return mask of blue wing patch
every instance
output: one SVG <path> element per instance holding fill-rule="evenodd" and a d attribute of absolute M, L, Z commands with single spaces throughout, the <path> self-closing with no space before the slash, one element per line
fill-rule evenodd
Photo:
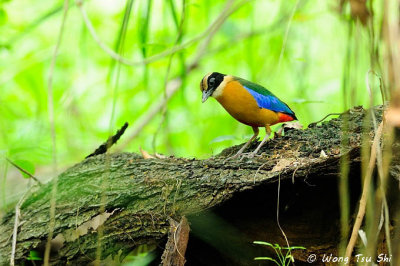
<path fill-rule="evenodd" d="M 289 114 L 294 114 L 294 113 L 286 104 L 281 101 L 276 97 L 272 95 L 264 95 L 257 92 L 245 86 L 243 87 L 254 97 L 259 107 L 262 108 L 268 109 L 277 112 L 281 112 Z"/>

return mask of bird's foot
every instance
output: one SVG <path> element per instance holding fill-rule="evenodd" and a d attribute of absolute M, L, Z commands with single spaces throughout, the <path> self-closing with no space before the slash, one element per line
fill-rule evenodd
<path fill-rule="evenodd" d="M 237 152 L 236 154 L 225 159 L 223 162 L 224 163 L 229 160 L 231 160 L 239 158 L 239 162 L 240 161 L 245 157 L 246 157 L 251 153 L 244 153 L 241 151 Z"/>
<path fill-rule="evenodd" d="M 222 162 L 225 163 L 227 162 L 225 161 L 234 160 L 232 159 L 237 159 L 238 157 L 239 161 L 241 161 L 246 158 L 247 159 L 251 159 L 255 157 L 262 156 L 260 155 L 259 155 L 253 151 L 253 152 L 244 153 L 238 154 L 236 154 L 227 158 Z"/>
<path fill-rule="evenodd" d="M 257 152 L 253 151 L 254 152 L 244 153 L 240 155 L 240 160 L 241 162 L 244 158 L 251 159 L 255 157 L 261 156 L 262 155 L 258 155 Z"/>
<path fill-rule="evenodd" d="M 232 160 L 237 158 L 240 157 L 240 153 L 236 153 L 235 155 L 228 157 L 223 161 L 224 165 L 226 162 L 227 161 Z"/>
<path fill-rule="evenodd" d="M 250 153 L 244 153 L 240 156 L 240 160 L 238 161 L 241 161 L 245 158 L 250 159 L 254 157 L 254 156 L 253 152 L 248 152 Z"/>

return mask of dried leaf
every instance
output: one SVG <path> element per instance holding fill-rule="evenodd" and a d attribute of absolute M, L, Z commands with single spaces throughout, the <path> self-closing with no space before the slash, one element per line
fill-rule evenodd
<path fill-rule="evenodd" d="M 370 15 L 370 13 L 367 7 L 366 0 L 350 0 L 350 2 L 351 14 L 353 18 L 358 19 L 362 22 L 363 25 L 366 25 L 366 23 Z"/>
<path fill-rule="evenodd" d="M 155 157 L 151 155 L 146 151 L 144 150 L 140 147 L 141 148 L 139 148 L 142 155 L 144 159 L 151 159 L 155 158 Z"/>
<path fill-rule="evenodd" d="M 283 124 L 275 133 L 279 136 L 283 135 L 282 134 L 285 130 L 288 131 L 292 129 L 302 129 L 303 127 L 304 126 L 297 121 L 294 122 L 288 123 Z"/>
<path fill-rule="evenodd" d="M 277 164 L 273 167 L 272 172 L 284 170 L 283 169 L 290 165 L 293 161 L 294 160 L 286 159 L 283 159 L 279 160 Z"/>
<path fill-rule="evenodd" d="M 284 124 L 284 129 L 302 129 L 303 127 L 303 126 L 300 122 L 296 121 L 295 122 Z"/>
<path fill-rule="evenodd" d="M 63 246 L 65 241 L 65 239 L 63 235 L 64 234 L 59 233 L 55 238 L 51 240 L 51 248 L 53 252 L 56 251 L 60 250 Z"/>
<path fill-rule="evenodd" d="M 336 155 L 340 154 L 340 149 L 338 148 L 333 148 L 331 151 L 332 154 Z"/>
<path fill-rule="evenodd" d="M 158 153 L 155 153 L 155 157 L 159 159 L 165 159 L 169 157 Z"/>
<path fill-rule="evenodd" d="M 69 242 L 75 241 L 77 239 L 81 236 L 85 235 L 89 233 L 89 230 L 94 231 L 96 231 L 98 227 L 102 225 L 110 216 L 114 214 L 114 212 L 118 210 L 119 209 L 116 209 L 111 212 L 105 212 L 96 216 L 90 220 L 80 225 L 79 227 L 66 230 L 63 234 L 61 234 L 57 235 L 52 241 L 62 242 L 61 243 L 63 245 L 64 241 Z"/>

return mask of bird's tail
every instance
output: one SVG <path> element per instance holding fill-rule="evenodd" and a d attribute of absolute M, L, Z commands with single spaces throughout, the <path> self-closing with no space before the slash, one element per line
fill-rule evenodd
<path fill-rule="evenodd" d="M 290 114 L 278 112 L 280 113 L 278 113 L 279 117 L 279 122 L 287 122 L 295 120 L 297 120 L 297 117 L 293 114 L 294 115 Z"/>

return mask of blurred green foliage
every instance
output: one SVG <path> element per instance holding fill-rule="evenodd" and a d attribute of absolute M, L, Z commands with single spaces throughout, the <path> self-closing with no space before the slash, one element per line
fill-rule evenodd
<path fill-rule="evenodd" d="M 205 158 L 217 153 L 226 147 L 244 142 L 252 133 L 251 128 L 238 123 L 213 99 L 201 105 L 200 81 L 207 72 L 215 71 L 235 75 L 262 84 L 291 106 L 302 124 L 306 125 L 332 112 L 341 112 L 351 105 L 368 104 L 368 96 L 365 84 L 365 75 L 370 68 L 368 33 L 359 26 L 353 27 L 355 38 L 348 40 L 350 21 L 336 11 L 337 1 L 298 1 L 254 0 L 246 3 L 229 17 L 215 35 L 196 68 L 187 74 L 185 68 L 196 54 L 203 39 L 197 40 L 172 56 L 166 56 L 147 65 L 128 66 L 117 62 L 102 50 L 90 34 L 75 2 L 71 2 L 53 77 L 57 160 L 62 167 L 80 161 L 127 121 L 132 125 L 155 103 L 163 99 L 166 81 L 180 76 L 184 84 L 168 103 L 164 118 L 158 114 L 124 150 L 138 153 L 139 147 L 153 153 L 153 138 L 159 127 L 154 150 L 169 155 Z M 48 79 L 50 64 L 59 33 L 63 10 L 63 2 L 46 1 L 16 0 L 0 2 L 0 149 L 12 159 L 30 161 L 38 168 L 52 163 L 51 136 L 48 109 Z M 93 0 L 83 2 L 101 42 L 128 59 L 139 61 L 196 38 L 220 15 L 227 1 L 174 0 L 130 1 Z M 347 103 L 343 99 L 342 78 L 348 61 L 346 54 L 349 48 L 353 57 L 351 65 L 352 77 L 352 93 Z M 130 127 L 121 139 L 129 137 Z M 374 97 L 379 100 L 379 91 Z"/>
<path fill-rule="evenodd" d="M 54 105 L 55 139 L 59 171 L 83 159 L 126 122 L 131 125 L 115 148 L 128 139 L 138 122 L 143 120 L 152 105 L 163 101 L 167 84 L 178 77 L 183 83 L 167 104 L 123 150 L 137 153 L 140 147 L 147 151 L 179 156 L 205 158 L 216 154 L 226 147 L 246 141 L 252 134 L 251 128 L 236 122 L 214 99 L 202 104 L 199 82 L 206 73 L 216 71 L 241 77 L 263 85 L 289 105 L 304 126 L 329 114 L 341 112 L 355 105 L 368 105 L 382 103 L 379 80 L 384 46 L 381 42 L 383 9 L 381 1 L 366 1 L 374 17 L 367 26 L 350 18 L 350 7 L 347 1 L 268 0 L 158 0 L 126 1 L 94 0 L 84 1 L 83 5 L 101 42 L 96 41 L 85 23 L 77 1 L 65 1 L 0 0 L 0 173 L 2 216 L 8 204 L 22 195 L 21 182 L 32 182 L 19 177 L 20 173 L 6 162 L 7 157 L 31 174 L 55 176 L 50 167 L 54 161 L 49 106 Z M 127 265 L 147 265 L 154 257 L 146 250 L 140 250 L 127 257 Z M 70 2 L 54 71 L 51 71 L 51 64 L 60 33 L 64 2 Z M 226 10 L 229 3 L 241 6 L 228 17 L 215 33 L 211 26 Z M 121 56 L 138 63 L 132 66 L 119 63 L 103 50 L 100 45 L 105 45 Z M 181 45 L 185 47 L 145 64 L 139 62 Z M 202 48 L 207 48 L 193 70 L 188 68 Z M 27 260 L 41 260 L 33 250 Z M 49 98 L 49 82 L 52 78 L 53 98 Z M 367 88 L 367 82 L 372 90 L 372 103 Z M 212 37 L 209 45 L 203 46 L 208 36 Z M 285 262 L 290 256 L 280 254 Z"/>

